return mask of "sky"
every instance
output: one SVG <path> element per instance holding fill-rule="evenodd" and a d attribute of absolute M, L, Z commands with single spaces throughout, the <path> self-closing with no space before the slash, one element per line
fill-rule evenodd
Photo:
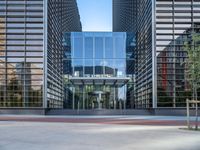
<path fill-rule="evenodd" d="M 79 11 L 81 19 L 82 27 L 83 31 L 112 31 L 112 0 L 77 0 Z"/>

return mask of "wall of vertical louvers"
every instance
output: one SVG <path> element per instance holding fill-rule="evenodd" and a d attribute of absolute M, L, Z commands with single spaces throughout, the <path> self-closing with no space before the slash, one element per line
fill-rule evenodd
<path fill-rule="evenodd" d="M 44 4 L 43 0 L 1 0 L 0 3 L 0 107 L 42 107 L 43 105 L 43 40 L 43 36 L 44 32 L 43 27 L 43 8 Z"/>
<path fill-rule="evenodd" d="M 199 32 L 200 28 L 200 0 L 164 0 L 166 1 L 156 0 L 156 42 L 157 64 L 157 89 L 158 93 L 157 95 L 158 103 L 158 107 L 186 107 L 186 102 L 185 104 L 187 98 L 191 98 L 192 93 L 191 88 L 187 80 L 187 69 L 186 65 L 187 53 L 184 49 L 184 42 L 191 38 L 191 32 Z"/>
<path fill-rule="evenodd" d="M 49 0 L 48 3 L 48 32 L 47 30 L 48 36 L 48 41 L 47 46 L 48 47 L 47 58 L 47 107 L 54 108 L 63 108 L 64 92 L 63 71 L 63 67 L 65 67 L 65 65 L 63 61 L 64 54 L 63 39 L 63 33 L 65 32 L 80 31 L 82 30 L 79 13 L 77 5 L 76 0 Z"/>

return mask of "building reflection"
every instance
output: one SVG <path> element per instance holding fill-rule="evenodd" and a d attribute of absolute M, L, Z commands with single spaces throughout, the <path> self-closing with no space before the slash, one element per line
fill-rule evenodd
<path fill-rule="evenodd" d="M 158 106 L 161 107 L 185 107 L 186 105 L 185 99 L 193 97 L 192 96 L 192 89 L 190 83 L 189 85 L 187 67 L 186 63 L 187 57 L 187 51 L 184 50 L 184 43 L 191 40 L 191 34 L 192 32 L 197 33 L 199 33 L 200 24 L 196 24 L 194 25 L 195 29 L 189 28 L 187 30 L 181 31 L 183 32 L 178 34 L 180 35 L 175 37 L 178 37 L 172 41 L 168 43 L 166 41 L 166 43 L 165 47 L 157 52 L 157 69 L 158 77 L 157 75 L 158 85 Z"/>
<path fill-rule="evenodd" d="M 1 92 L 0 98 L 1 98 L 0 106 L 3 107 L 41 107 L 42 101 L 42 90 L 43 84 L 42 77 L 43 69 L 33 69 L 38 67 L 36 65 L 29 62 L 25 63 L 26 62 L 20 62 L 22 63 L 9 64 L 8 62 L 4 69 L 0 69 L 1 79 L 0 77 L 1 82 L 0 86 Z M 5 66 L 5 61 L 1 61 L 0 64 Z"/>
<path fill-rule="evenodd" d="M 67 33 L 65 35 L 65 42 L 64 40 L 65 50 L 64 71 L 66 84 L 65 87 L 65 96 L 66 108 L 75 109 L 95 109 L 99 108 L 104 109 L 110 109 L 131 108 L 134 103 L 133 90 L 134 64 L 134 51 L 135 43 L 134 38 L 135 38 L 133 33 L 117 32 L 109 33 L 111 32 L 81 32 L 72 32 L 71 34 Z"/>

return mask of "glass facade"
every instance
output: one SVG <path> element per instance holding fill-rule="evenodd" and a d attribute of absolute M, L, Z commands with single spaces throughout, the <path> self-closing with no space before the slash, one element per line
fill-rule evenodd
<path fill-rule="evenodd" d="M 187 53 L 184 49 L 184 42 L 188 41 L 191 37 L 191 33 L 200 33 L 200 0 L 125 0 L 127 1 L 114 0 L 113 3 L 113 31 L 131 31 L 135 33 L 136 38 L 135 61 L 135 93 L 134 91 L 135 99 L 135 108 L 178 107 L 185 107 L 186 99 L 191 97 L 191 87 L 186 79 L 187 73 L 187 68 L 185 65 L 185 61 L 187 58 Z"/>
<path fill-rule="evenodd" d="M 43 45 L 43 37 L 44 33 L 43 22 L 43 7 L 44 3 L 43 0 L 29 1 L 20 0 L 16 1 L 6 0 L 1 0 L 0 3 L 0 107 L 42 107 L 43 105 Z"/>
<path fill-rule="evenodd" d="M 64 71 L 66 83 L 66 107 L 72 109 L 92 109 L 99 108 L 110 109 L 114 109 L 122 107 L 131 107 L 130 96 L 127 97 L 128 91 L 132 91 L 133 84 L 134 70 L 134 53 L 135 41 L 133 33 L 113 32 L 114 33 L 106 32 L 74 32 L 70 33 L 65 33 L 65 48 Z"/>
<path fill-rule="evenodd" d="M 186 79 L 187 73 L 187 68 L 185 62 L 187 58 L 187 53 L 184 49 L 184 43 L 190 39 L 192 32 L 200 33 L 200 0 L 174 0 L 170 1 L 164 0 L 166 1 L 157 0 L 156 3 L 156 48 L 157 70 L 157 103 L 158 107 L 186 107 L 186 98 L 191 98 L 192 93 L 190 85 Z"/>
<path fill-rule="evenodd" d="M 51 0 L 47 1 L 41 0 L 0 0 L 0 107 L 8 108 L 12 107 L 22 107 L 26 108 L 30 107 L 37 108 L 55 107 L 59 108 L 63 108 L 63 72 L 62 68 L 63 64 L 63 57 L 62 34 L 65 31 L 81 31 L 81 25 L 77 5 L 75 0 L 65 1 L 59 0 L 55 2 Z M 64 18 L 70 19 L 68 20 L 62 18 Z"/>
<path fill-rule="evenodd" d="M 184 49 L 184 42 L 190 40 L 193 32 L 200 33 L 200 0 L 194 0 L 114 0 L 113 3 L 113 32 L 81 32 L 81 25 L 76 0 L 59 0 L 55 1 L 51 0 L 46 1 L 42 0 L 0 0 L 0 107 L 8 108 L 11 107 L 55 108 L 62 108 L 64 107 L 72 109 L 91 109 L 100 108 L 104 109 L 133 108 L 180 107 L 185 107 L 185 100 L 192 95 L 191 87 L 186 79 L 187 73 L 187 68 L 185 64 L 187 57 L 187 53 Z"/>

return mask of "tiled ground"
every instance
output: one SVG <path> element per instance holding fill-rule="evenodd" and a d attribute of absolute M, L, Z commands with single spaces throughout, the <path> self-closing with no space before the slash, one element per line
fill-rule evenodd
<path fill-rule="evenodd" d="M 16 118 L 21 121 L 0 121 L 0 150 L 200 150 L 200 132 L 190 131 L 179 129 L 183 126 L 167 126 L 166 124 L 161 126 L 156 121 L 163 121 L 155 118 L 153 122 L 149 117 L 136 117 L 132 116 L 128 117 L 107 117 L 104 120 L 101 116 L 97 118 L 93 117 L 56 117 L 40 117 L 22 116 L 19 118 L 15 116 L 9 120 Z M 156 125 L 136 125 L 137 123 L 146 121 L 156 123 Z M 0 116 L 1 120 L 4 117 Z M 136 120 L 132 121 L 134 117 Z M 6 116 L 7 118 L 12 116 Z"/>

